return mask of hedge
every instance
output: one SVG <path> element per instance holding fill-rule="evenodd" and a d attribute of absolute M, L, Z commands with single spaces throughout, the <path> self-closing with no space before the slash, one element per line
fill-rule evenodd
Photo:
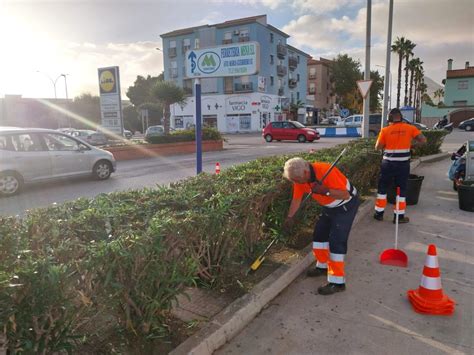
<path fill-rule="evenodd" d="M 284 243 L 290 240 L 279 232 L 291 197 L 291 184 L 281 178 L 283 164 L 289 157 L 300 156 L 308 160 L 333 161 L 344 146 L 309 153 L 263 158 L 227 169 L 218 175 L 202 174 L 165 187 L 98 195 L 94 200 L 83 198 L 57 206 L 31 211 L 22 219 L 15 217 L 0 217 L 0 327 L 6 336 L 8 349 L 13 353 L 19 351 L 42 353 L 69 351 L 79 344 L 100 336 L 109 323 L 116 324 L 128 334 L 152 337 L 164 334 L 171 303 L 186 285 L 191 285 L 197 282 L 216 285 L 227 276 L 232 265 L 241 265 L 244 271 L 248 262 L 269 239 L 276 236 Z M 381 156 L 373 151 L 374 140 L 359 139 L 345 145 L 350 148 L 338 165 L 362 194 L 367 194 L 376 182 Z M 300 229 L 312 224 L 319 208 L 316 204 L 307 204 L 302 211 Z"/>
<path fill-rule="evenodd" d="M 176 131 L 168 135 L 154 136 L 146 138 L 146 142 L 153 144 L 174 143 L 178 142 L 195 141 L 195 129 L 190 130 L 184 130 Z M 220 132 L 215 129 L 211 128 L 202 128 L 202 140 L 222 140 L 222 136 L 221 136 Z"/>
<path fill-rule="evenodd" d="M 412 150 L 413 156 L 417 157 L 419 156 L 423 156 L 440 153 L 442 144 L 445 136 L 449 133 L 444 130 L 425 130 L 421 132 L 424 134 L 427 139 L 427 144 L 416 147 Z"/>

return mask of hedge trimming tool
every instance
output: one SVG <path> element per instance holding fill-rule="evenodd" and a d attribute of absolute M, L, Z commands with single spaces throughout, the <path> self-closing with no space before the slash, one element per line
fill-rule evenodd
<path fill-rule="evenodd" d="M 256 271 L 261 265 L 265 259 L 265 256 L 270 249 L 276 242 L 278 238 L 278 236 L 273 238 L 269 244 L 263 252 L 251 265 L 247 272 L 247 274 L 251 271 Z M 344 148 L 336 159 L 330 166 L 326 172 L 320 180 L 315 179 L 317 183 L 322 184 L 323 182 L 345 153 L 347 149 L 347 148 L 348 147 Z M 312 195 L 310 192 L 304 199 L 300 205 L 300 209 L 307 201 Z"/>

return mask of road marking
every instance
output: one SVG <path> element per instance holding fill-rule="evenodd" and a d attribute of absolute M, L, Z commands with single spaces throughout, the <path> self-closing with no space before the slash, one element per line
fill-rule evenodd
<path fill-rule="evenodd" d="M 470 244 L 474 245 L 474 242 L 466 241 L 452 238 L 439 234 L 432 233 L 424 231 L 419 230 L 418 232 L 429 235 L 440 238 L 454 241 L 464 243 Z"/>
<path fill-rule="evenodd" d="M 455 223 L 468 226 L 470 227 L 474 227 L 474 223 L 465 222 L 457 220 L 445 218 L 440 217 L 436 215 L 428 215 L 427 218 L 435 221 L 439 221 L 449 223 Z"/>
<path fill-rule="evenodd" d="M 384 324 L 392 327 L 403 333 L 415 337 L 420 341 L 435 348 L 452 355 L 453 354 L 460 355 L 465 354 L 457 350 L 444 344 L 432 339 L 430 339 L 421 334 L 415 332 L 409 329 L 399 325 L 391 321 L 377 316 L 369 313 L 369 316 L 375 319 Z"/>
<path fill-rule="evenodd" d="M 452 251 L 437 247 L 438 254 L 439 258 L 451 260 L 457 262 L 463 262 L 469 264 L 474 265 L 474 258 L 473 256 Z M 422 243 L 416 242 L 409 242 L 405 247 L 405 249 L 413 251 L 422 253 L 426 253 L 426 245 Z"/>

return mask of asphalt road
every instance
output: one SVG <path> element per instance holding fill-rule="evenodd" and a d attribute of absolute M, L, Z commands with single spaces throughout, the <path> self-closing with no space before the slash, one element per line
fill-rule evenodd
<path fill-rule="evenodd" d="M 0 198 L 0 215 L 21 215 L 27 210 L 76 199 L 80 197 L 93 197 L 101 193 L 105 193 L 153 186 L 177 181 L 195 175 L 195 156 L 188 154 L 169 157 L 161 157 L 131 161 L 118 162 L 117 171 L 108 181 L 94 181 L 87 178 L 72 179 L 43 184 L 27 186 L 20 195 L 7 198 Z M 347 142 L 349 138 L 322 138 L 317 142 L 311 143 L 283 142 L 276 142 L 268 143 L 264 142 L 260 134 L 226 135 L 225 151 L 203 153 L 203 170 L 207 172 L 214 172 L 216 162 L 220 163 L 222 169 L 238 164 L 253 160 L 259 157 L 290 153 L 330 147 Z"/>

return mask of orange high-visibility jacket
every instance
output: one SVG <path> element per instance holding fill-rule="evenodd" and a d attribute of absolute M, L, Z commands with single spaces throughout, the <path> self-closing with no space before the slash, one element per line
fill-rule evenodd
<path fill-rule="evenodd" d="M 408 161 L 410 157 L 411 140 L 422 133 L 420 130 L 414 126 L 403 122 L 396 122 L 387 127 L 385 127 L 380 131 L 377 142 L 384 144 L 384 154 L 383 159 L 391 161 Z"/>
<path fill-rule="evenodd" d="M 345 200 L 335 199 L 329 196 L 325 196 L 317 194 L 312 194 L 312 198 L 318 202 L 321 205 L 325 207 L 332 208 L 341 206 L 350 201 L 357 192 L 355 188 L 345 176 L 341 172 L 336 166 L 333 169 L 325 179 L 322 184 L 330 189 L 347 190 L 351 195 L 349 199 Z M 311 193 L 311 183 L 293 183 L 293 199 L 301 199 L 305 193 Z M 316 178 L 320 180 L 328 170 L 331 164 L 322 162 L 317 162 L 311 164 L 315 173 Z"/>

